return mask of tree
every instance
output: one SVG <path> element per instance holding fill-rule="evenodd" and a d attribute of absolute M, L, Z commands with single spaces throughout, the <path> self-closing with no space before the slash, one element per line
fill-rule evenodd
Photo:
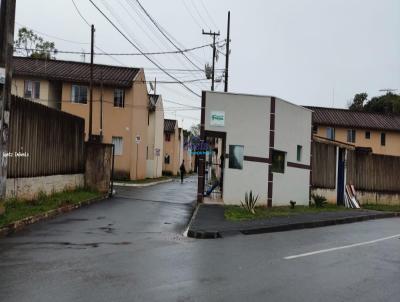
<path fill-rule="evenodd" d="M 28 57 L 44 59 L 55 59 L 52 53 L 56 54 L 57 51 L 55 47 L 55 43 L 50 41 L 46 41 L 41 37 L 36 34 L 31 30 L 27 29 L 25 26 L 19 29 L 17 38 L 14 45 L 16 52 L 24 56 Z"/>
<path fill-rule="evenodd" d="M 374 97 L 364 105 L 364 110 L 368 112 L 389 113 L 400 113 L 400 95 L 395 94 L 390 92 L 389 91 L 386 95 L 378 96 L 379 97 Z"/>
<path fill-rule="evenodd" d="M 379 96 L 374 97 L 367 101 L 367 97 L 368 97 L 367 93 L 360 93 L 355 95 L 353 102 L 349 107 L 350 110 L 359 111 L 371 112 L 388 114 L 393 113 L 400 113 L 400 95 L 392 93 L 393 92 L 388 92 L 387 94 Z"/>
<path fill-rule="evenodd" d="M 200 137 L 200 124 L 196 124 L 196 125 L 191 126 L 190 131 L 192 135 L 192 136 L 196 137 Z"/>
<path fill-rule="evenodd" d="M 364 103 L 367 99 L 368 98 L 368 94 L 366 93 L 359 93 L 354 96 L 353 102 L 350 106 L 349 109 L 353 111 L 362 111 L 364 108 Z"/>

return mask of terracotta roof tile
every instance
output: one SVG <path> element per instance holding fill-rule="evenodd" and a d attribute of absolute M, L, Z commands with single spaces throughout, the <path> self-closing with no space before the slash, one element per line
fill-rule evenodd
<path fill-rule="evenodd" d="M 171 133 L 175 131 L 175 129 L 177 122 L 176 120 L 164 119 L 164 132 L 169 133 Z"/>
<path fill-rule="evenodd" d="M 400 115 L 389 114 L 371 113 L 367 112 L 351 111 L 347 109 L 329 108 L 321 107 L 303 106 L 313 111 L 313 124 L 320 125 L 337 127 L 356 128 L 377 130 L 400 131 Z"/>
<path fill-rule="evenodd" d="M 68 82 L 75 82 L 88 84 L 90 79 L 90 64 L 88 63 L 70 61 L 54 60 L 37 59 L 25 57 L 14 57 L 14 75 L 21 76 L 44 78 L 52 80 L 58 80 Z M 103 84 L 107 86 L 114 86 L 127 88 L 132 86 L 134 78 L 141 69 L 106 65 L 94 64 L 94 83 L 98 85 L 101 83 L 101 79 L 103 79 Z"/>

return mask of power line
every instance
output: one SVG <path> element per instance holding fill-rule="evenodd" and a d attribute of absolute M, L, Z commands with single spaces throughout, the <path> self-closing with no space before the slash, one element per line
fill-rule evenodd
<path fill-rule="evenodd" d="M 218 27 L 214 21 L 214 20 L 209 12 L 209 11 L 203 1 L 204 0 L 200 0 L 201 5 L 205 11 L 208 17 L 211 21 L 215 27 L 216 28 Z"/>
<path fill-rule="evenodd" d="M 165 102 L 179 105 L 184 106 L 191 108 L 197 109 L 201 109 L 201 107 L 192 106 L 177 102 L 168 100 L 162 100 Z"/>
<path fill-rule="evenodd" d="M 160 27 L 156 21 L 155 21 L 138 0 L 135 0 L 146 15 L 155 26 L 166 39 L 174 46 L 177 50 L 182 51 L 164 32 Z M 202 68 L 197 65 L 189 58 L 183 53 L 181 54 L 196 68 L 200 70 L 203 70 L 203 68 Z"/>
<path fill-rule="evenodd" d="M 82 45 L 86 44 L 87 45 L 91 43 L 87 42 L 83 42 L 71 40 L 66 39 L 62 38 L 52 35 L 42 32 L 25 25 L 18 22 L 14 22 L 21 27 L 24 27 L 29 29 L 37 33 L 48 37 L 54 39 L 70 43 L 74 44 L 78 44 Z"/>
<path fill-rule="evenodd" d="M 71 0 L 77 12 L 83 20 L 88 26 L 92 26 L 91 25 L 87 20 L 81 13 L 79 9 L 74 0 Z"/>
<path fill-rule="evenodd" d="M 196 12 L 200 18 L 200 19 L 204 24 L 205 26 L 209 25 L 207 23 L 201 14 L 196 5 L 194 1 L 192 0 L 190 2 L 195 9 Z"/>
<path fill-rule="evenodd" d="M 148 52 L 144 52 L 144 54 L 148 55 L 158 55 L 175 54 L 179 54 L 181 53 L 194 51 L 203 48 L 210 46 L 212 46 L 212 44 L 207 44 L 199 46 L 190 48 L 181 50 L 181 51 L 175 50 L 177 51 L 168 51 Z M 95 53 L 95 55 L 120 56 L 139 56 L 144 55 L 141 53 L 110 53 L 103 52 L 99 53 Z M 49 52 L 54 53 L 71 54 L 88 55 L 92 54 L 89 52 L 81 51 L 77 51 L 61 50 L 57 49 Z M 30 49 L 23 48 L 21 47 L 17 47 L 14 49 L 21 49 L 29 51 L 35 51 L 37 50 L 32 48 Z"/>
<path fill-rule="evenodd" d="M 173 79 L 178 82 L 180 82 L 177 78 L 166 71 L 157 63 L 151 58 L 147 55 L 143 53 L 143 51 L 134 44 L 111 20 L 93 1 L 94 0 L 89 0 L 91 3 L 103 16 L 123 37 L 138 51 L 144 55 L 148 60 L 161 70 L 167 75 Z M 197 93 L 189 87 L 183 83 L 181 83 L 182 86 L 195 95 L 199 97 L 201 95 Z"/>

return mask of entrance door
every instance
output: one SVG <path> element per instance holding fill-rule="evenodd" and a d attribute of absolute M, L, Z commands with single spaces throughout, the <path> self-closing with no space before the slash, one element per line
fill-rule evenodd
<path fill-rule="evenodd" d="M 207 154 L 205 157 L 205 170 L 204 195 L 212 199 L 218 200 L 222 200 L 223 196 L 223 189 L 224 167 L 225 163 L 226 133 L 224 132 L 205 131 L 205 141 L 207 142 L 208 148 Z"/>
<path fill-rule="evenodd" d="M 344 205 L 344 201 L 345 183 L 345 149 L 341 148 L 339 148 L 338 161 L 338 167 L 337 188 L 337 205 Z"/>

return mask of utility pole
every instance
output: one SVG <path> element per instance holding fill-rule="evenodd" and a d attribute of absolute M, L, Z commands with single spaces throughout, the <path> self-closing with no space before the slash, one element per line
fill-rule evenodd
<path fill-rule="evenodd" d="M 228 92 L 228 87 L 229 69 L 229 65 L 230 47 L 230 11 L 228 11 L 228 19 L 227 32 L 226 51 L 226 57 L 225 76 L 225 86 L 224 91 L 227 92 Z"/>
<path fill-rule="evenodd" d="M 95 28 L 93 24 L 91 27 L 91 52 L 90 71 L 90 90 L 89 109 L 89 141 L 92 141 L 92 121 L 93 101 L 93 73 L 94 53 L 94 38 Z"/>
<path fill-rule="evenodd" d="M 211 32 L 211 29 L 209 32 L 205 32 L 203 29 L 202 34 L 205 35 L 213 36 L 213 53 L 212 70 L 212 82 L 211 91 L 214 91 L 215 75 L 215 68 L 216 50 L 216 36 L 219 36 L 220 34 L 220 32 Z"/>
<path fill-rule="evenodd" d="M 4 200 L 6 196 L 7 163 L 8 161 L 6 154 L 8 153 L 9 127 L 9 123 L 11 100 L 12 68 L 14 37 L 15 15 L 16 0 L 0 0 L 0 78 L 4 78 L 3 88 L 0 94 L 0 164 L 1 162 L 0 171 L 0 200 Z"/>

